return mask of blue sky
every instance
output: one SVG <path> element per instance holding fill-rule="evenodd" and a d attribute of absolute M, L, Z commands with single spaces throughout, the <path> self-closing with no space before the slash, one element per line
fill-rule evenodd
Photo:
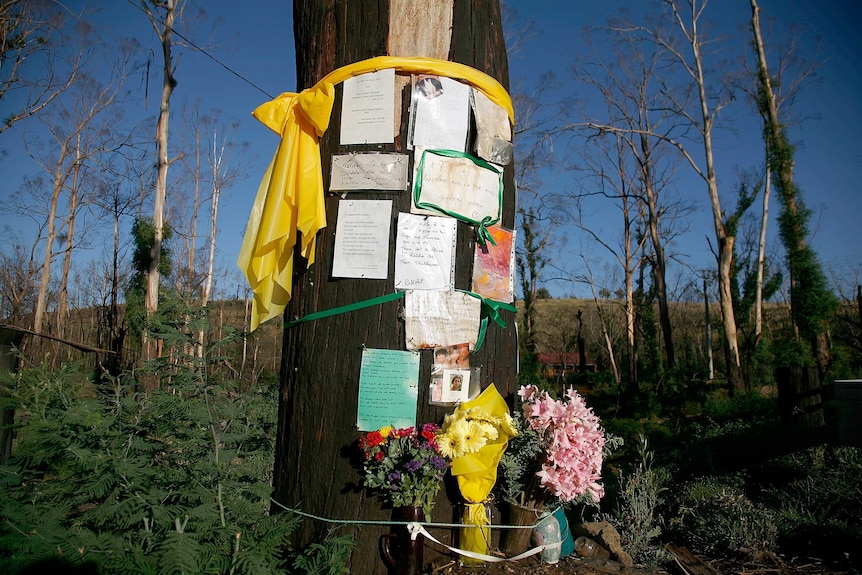
<path fill-rule="evenodd" d="M 817 72 L 821 82 L 804 94 L 797 107 L 798 114 L 817 115 L 792 131 L 792 139 L 798 148 L 796 176 L 808 206 L 813 209 L 813 242 L 825 267 L 859 279 L 862 262 L 862 235 L 859 224 L 862 213 L 862 147 L 857 136 L 862 124 L 862 75 L 858 61 L 862 46 L 859 28 L 860 8 L 850 0 L 761 0 L 764 24 L 771 19 L 776 33 L 793 22 L 807 25 L 806 38 L 820 37 L 823 63 Z M 277 0 L 258 0 L 253 9 L 237 9 L 236 1 L 210 0 L 204 3 L 207 19 L 188 34 L 196 44 L 212 46 L 211 54 L 264 91 L 252 86 L 204 55 L 188 49 L 177 48 L 175 105 L 200 99 L 203 109 L 220 108 L 225 119 L 239 119 L 238 139 L 249 141 L 252 158 L 248 178 L 224 194 L 220 219 L 220 257 L 223 268 L 229 271 L 221 286 L 238 281 L 234 264 L 257 185 L 275 148 L 277 137 L 250 116 L 252 109 L 281 92 L 295 90 L 291 3 Z M 517 0 L 510 3 L 519 15 L 516 25 L 532 19 L 537 34 L 510 58 L 510 73 L 513 89 L 531 86 L 544 72 L 553 72 L 560 81 L 560 93 L 564 95 L 577 91 L 566 69 L 582 56 L 581 29 L 586 26 L 598 26 L 624 6 L 643 7 L 645 2 L 610 0 Z M 742 110 L 735 115 L 736 130 L 717 134 L 719 184 L 724 188 L 725 207 L 732 207 L 732 187 L 737 167 L 749 167 L 761 161 L 758 119 Z M 159 66 L 157 39 L 144 16 L 129 1 L 71 1 L 66 3 L 73 12 L 86 6 L 104 34 L 137 37 L 144 49 L 155 51 L 154 72 Z M 682 167 L 678 183 L 680 195 L 689 194 L 700 206 L 689 222 L 690 231 L 672 247 L 682 261 L 696 270 L 709 266 L 711 256 L 705 237 L 714 235 L 702 183 L 685 175 Z M 731 41 L 728 51 L 745 49 L 750 8 L 745 0 L 712 0 L 706 15 Z M 0 146 L 7 154 L 0 162 L 5 176 L 0 183 L 0 195 L 6 196 L 17 190 L 24 175 L 39 173 L 24 154 L 19 128 L 0 135 Z M 553 256 L 558 262 L 574 261 L 583 253 L 601 260 L 603 254 L 574 229 L 562 230 L 567 242 Z M 155 117 L 160 75 L 151 72 L 149 108 L 138 112 Z M 558 189 L 574 188 L 569 175 L 547 174 L 547 184 Z M 550 287 L 558 295 L 577 292 L 576 286 L 559 282 Z M 25 224 L 7 214 L 0 214 L 0 224 L 18 228 Z M 607 223 L 607 234 L 619 233 L 612 223 Z M 773 203 L 772 214 L 777 215 L 778 207 Z"/>

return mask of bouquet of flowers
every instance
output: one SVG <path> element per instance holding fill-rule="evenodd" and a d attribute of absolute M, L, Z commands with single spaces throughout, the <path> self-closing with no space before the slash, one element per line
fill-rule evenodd
<path fill-rule="evenodd" d="M 501 461 L 501 480 L 499 488 L 505 500 L 535 509 L 542 509 L 553 502 L 567 503 L 580 499 L 597 504 L 605 493 L 600 483 L 605 437 L 599 418 L 586 405 L 583 397 L 570 387 L 564 398 L 558 401 L 532 384 L 518 390 L 523 403 L 522 414 L 516 414 L 515 425 L 521 429 L 519 435 L 512 440 Z"/>
<path fill-rule="evenodd" d="M 496 482 L 498 465 L 510 438 L 517 433 L 505 402 L 492 383 L 477 397 L 456 407 L 453 413 L 446 416 L 438 437 L 441 453 L 452 460 L 451 473 L 456 479 L 462 496 L 466 502 L 463 519 L 466 526 L 461 532 L 460 545 L 462 549 L 487 554 L 490 545 L 489 518 L 486 505 L 487 498 Z M 482 560 L 464 559 L 464 563 L 473 564 Z"/>
<path fill-rule="evenodd" d="M 362 453 L 362 464 L 364 475 L 363 484 L 367 487 L 380 490 L 394 507 L 413 506 L 422 507 L 426 517 L 429 518 L 435 497 L 441 486 L 442 480 L 449 466 L 445 458 L 441 455 L 437 440 L 438 425 L 426 422 L 419 430 L 412 427 L 403 429 L 384 427 L 379 430 L 369 432 L 358 439 L 359 447 Z"/>

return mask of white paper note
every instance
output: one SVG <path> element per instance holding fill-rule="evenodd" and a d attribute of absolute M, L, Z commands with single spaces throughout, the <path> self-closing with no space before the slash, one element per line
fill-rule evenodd
<path fill-rule="evenodd" d="M 408 350 L 426 349 L 451 346 L 466 342 L 471 349 L 476 346 L 481 308 L 481 303 L 479 299 L 462 292 L 446 291 L 410 290 L 405 293 L 405 343 Z"/>
<path fill-rule="evenodd" d="M 501 174 L 495 169 L 478 165 L 468 158 L 440 156 L 429 150 L 424 150 L 416 163 L 421 165 L 421 176 L 419 200 L 415 207 L 429 209 L 428 204 L 441 208 L 450 214 L 462 216 L 478 222 L 488 217 L 493 221 L 499 220 L 501 207 Z"/>
<path fill-rule="evenodd" d="M 363 190 L 405 191 L 407 184 L 409 157 L 405 154 L 350 154 L 346 155 L 333 155 L 330 185 L 330 190 L 342 191 Z"/>
<path fill-rule="evenodd" d="M 438 290 L 452 288 L 457 222 L 454 218 L 415 215 L 399 212 L 395 255 L 394 288 L 401 289 Z"/>
<path fill-rule="evenodd" d="M 388 278 L 389 244 L 392 200 L 340 200 L 338 208 L 332 277 L 376 279 L 384 279 Z"/>
<path fill-rule="evenodd" d="M 413 94 L 413 106 L 411 111 L 412 137 L 412 146 L 465 151 L 469 119 L 470 97 L 470 87 L 447 77 L 422 75 L 416 79 Z"/>
<path fill-rule="evenodd" d="M 340 141 L 341 145 L 376 143 L 394 143 L 394 84 L 395 70 L 390 68 L 349 78 L 343 82 L 343 94 Z"/>

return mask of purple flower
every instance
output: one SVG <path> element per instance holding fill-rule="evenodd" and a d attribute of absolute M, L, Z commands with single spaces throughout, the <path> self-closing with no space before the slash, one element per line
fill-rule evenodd
<path fill-rule="evenodd" d="M 387 475 L 387 480 L 391 483 L 396 483 L 400 481 L 401 479 L 401 472 L 397 470 L 396 470 Z"/>
<path fill-rule="evenodd" d="M 412 460 L 405 463 L 404 467 L 406 472 L 413 473 L 421 467 L 421 463 L 417 460 Z"/>

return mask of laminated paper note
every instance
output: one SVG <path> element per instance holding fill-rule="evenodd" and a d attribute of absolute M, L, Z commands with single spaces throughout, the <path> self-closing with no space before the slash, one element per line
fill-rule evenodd
<path fill-rule="evenodd" d="M 420 357 L 416 352 L 382 349 L 363 349 L 362 354 L 358 403 L 357 428 L 361 431 L 371 431 L 386 426 L 402 428 L 415 426 L 418 396 L 418 388 Z"/>
<path fill-rule="evenodd" d="M 332 276 L 346 278 L 385 279 L 388 277 L 389 245 L 392 200 L 341 200 L 338 207 L 333 262 Z"/>
<path fill-rule="evenodd" d="M 457 344 L 466 343 L 471 349 L 476 345 L 481 308 L 481 300 L 463 292 L 449 291 L 412 290 L 405 293 L 405 341 L 407 350 L 413 350 L 452 346 Z"/>
<path fill-rule="evenodd" d="M 457 229 L 457 221 L 452 218 L 416 215 L 399 212 L 395 256 L 394 287 L 401 290 L 408 289 L 433 290 L 449 289 L 453 286 L 455 246 Z"/>
<path fill-rule="evenodd" d="M 409 157 L 404 154 L 350 154 L 348 155 L 332 155 L 330 190 L 337 191 L 364 190 L 405 191 L 407 187 Z"/>
<path fill-rule="evenodd" d="M 501 211 L 501 173 L 483 161 L 485 166 L 477 164 L 468 157 L 452 157 L 440 155 L 431 150 L 424 150 L 418 162 L 419 194 L 415 204 L 416 208 L 426 210 L 437 210 L 457 217 L 462 216 L 477 222 L 487 218 L 493 222 L 499 220 Z"/>
<path fill-rule="evenodd" d="M 472 291 L 488 299 L 508 303 L 514 301 L 515 232 L 499 227 L 489 227 L 489 232 L 496 243 L 487 242 L 483 245 L 477 242 L 475 247 L 472 284 Z"/>
<path fill-rule="evenodd" d="M 340 142 L 343 145 L 377 143 L 392 143 L 394 139 L 394 86 L 395 70 L 390 68 L 349 78 L 343 82 L 343 95 Z"/>
<path fill-rule="evenodd" d="M 420 75 L 416 79 L 414 86 L 410 121 L 411 142 L 413 146 L 465 151 L 469 120 L 470 100 L 470 86 L 443 76 Z"/>

